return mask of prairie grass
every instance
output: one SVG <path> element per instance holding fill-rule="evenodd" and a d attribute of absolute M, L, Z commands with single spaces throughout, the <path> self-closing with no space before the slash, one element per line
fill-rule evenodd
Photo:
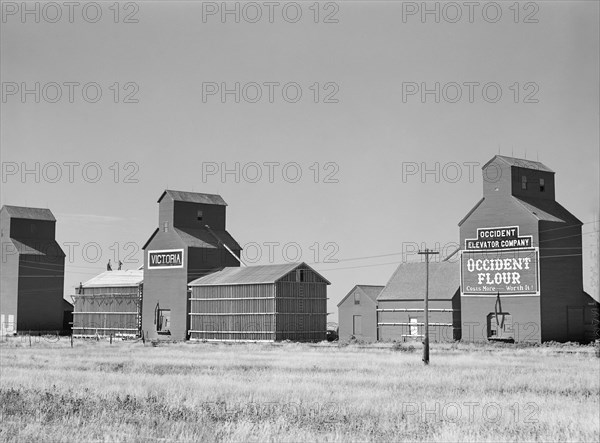
<path fill-rule="evenodd" d="M 18 337 L 0 343 L 0 441 L 105 441 L 547 441 L 600 441 L 600 362 L 591 346 L 553 346 L 527 347 L 456 344 L 432 345 L 430 366 L 422 365 L 419 345 L 412 349 L 391 345 L 283 344 L 258 344 L 162 343 L 156 347 L 138 342 L 96 342 L 76 340 L 72 349 L 67 340 L 30 342 Z"/>

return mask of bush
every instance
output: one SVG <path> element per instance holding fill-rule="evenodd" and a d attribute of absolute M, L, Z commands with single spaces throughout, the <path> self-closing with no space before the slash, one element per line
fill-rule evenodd
<path fill-rule="evenodd" d="M 416 349 L 412 344 L 410 345 L 406 345 L 400 342 L 394 342 L 392 349 L 394 351 L 412 353 L 416 351 Z"/>

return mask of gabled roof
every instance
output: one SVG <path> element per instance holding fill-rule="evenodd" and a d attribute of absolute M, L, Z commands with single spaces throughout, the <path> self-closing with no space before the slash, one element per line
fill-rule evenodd
<path fill-rule="evenodd" d="M 180 227 L 178 228 L 172 228 L 186 246 L 193 247 L 219 249 L 219 243 L 209 231 L 205 229 L 185 228 Z M 214 230 L 213 231 L 223 243 L 233 250 L 241 250 L 241 247 L 226 230 Z M 141 249 L 145 251 L 147 247 L 159 231 L 157 227 Z"/>
<path fill-rule="evenodd" d="M 468 219 L 483 202 L 485 199 L 485 197 L 482 197 L 475 205 L 460 221 L 458 224 L 459 227 Z"/>
<path fill-rule="evenodd" d="M 59 244 L 54 240 L 39 239 L 19 238 L 10 238 L 18 253 L 22 255 L 31 255 L 53 257 L 55 258 L 60 257 L 65 257 L 65 254 Z"/>
<path fill-rule="evenodd" d="M 189 283 L 188 286 L 205 286 L 228 285 L 261 284 L 269 284 L 274 283 L 302 265 L 316 274 L 328 284 L 331 283 L 313 269 L 304 263 L 288 263 L 286 264 L 264 265 L 240 267 L 227 267 L 217 272 L 199 278 Z"/>
<path fill-rule="evenodd" d="M 359 291 L 368 297 L 374 302 L 376 303 L 378 296 L 384 288 L 384 286 L 368 285 L 356 285 L 352 290 L 348 292 L 348 293 L 337 305 L 338 307 L 352 294 L 357 290 Z"/>
<path fill-rule="evenodd" d="M 169 190 L 165 190 L 161 195 L 158 200 L 159 203 L 165 195 L 169 195 L 174 201 L 178 201 L 198 203 L 204 204 L 219 205 L 227 206 L 227 204 L 220 195 L 181 191 Z"/>
<path fill-rule="evenodd" d="M 378 301 L 387 300 L 420 300 L 424 299 L 426 280 L 426 264 L 424 263 L 410 263 L 400 264 L 385 287 L 381 292 L 377 298 Z M 448 262 L 430 262 L 429 267 L 429 300 L 451 300 L 460 287 L 459 262 Z"/>
<path fill-rule="evenodd" d="M 500 155 L 496 155 L 481 168 L 485 169 L 488 165 L 492 163 L 497 159 L 511 166 L 527 169 L 531 169 L 553 173 L 555 172 L 542 163 L 538 161 L 536 161 Z"/>
<path fill-rule="evenodd" d="M 211 232 L 206 229 L 200 229 L 179 227 L 174 229 L 187 246 L 206 248 L 219 248 L 219 243 L 211 233 Z M 226 230 L 214 230 L 213 231 L 223 243 L 227 245 L 230 249 L 237 250 L 241 250 L 241 247 Z"/>
<path fill-rule="evenodd" d="M 1 208 L 6 211 L 11 218 L 30 219 L 36 220 L 53 221 L 57 221 L 49 209 L 25 207 L 5 205 Z"/>
<path fill-rule="evenodd" d="M 143 270 L 117 270 L 113 271 L 106 271 L 89 280 L 82 284 L 83 288 L 108 287 L 133 287 L 137 286 L 143 282 Z"/>
<path fill-rule="evenodd" d="M 516 196 L 512 196 L 533 215 L 539 220 L 544 221 L 559 222 L 582 225 L 583 223 L 560 204 L 554 200 Z"/>
<path fill-rule="evenodd" d="M 561 222 L 571 224 L 583 224 L 581 221 L 556 201 L 549 199 L 535 198 L 520 196 L 509 195 L 505 197 L 518 207 L 522 207 L 532 216 L 541 221 Z M 481 205 L 485 199 L 486 198 L 482 198 L 457 225 L 461 226 Z"/>
<path fill-rule="evenodd" d="M 145 250 L 150 242 L 151 242 L 156 235 L 159 231 L 159 228 L 156 228 L 148 239 L 142 247 L 142 250 Z"/>

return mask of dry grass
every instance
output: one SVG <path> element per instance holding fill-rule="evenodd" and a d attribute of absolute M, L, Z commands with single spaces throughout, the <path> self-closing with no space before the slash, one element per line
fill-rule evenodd
<path fill-rule="evenodd" d="M 510 346 L 433 345 L 430 366 L 423 367 L 419 351 L 397 352 L 401 349 L 330 345 L 276 344 L 171 344 L 154 347 L 137 342 L 96 342 L 76 341 L 72 350 L 67 341 L 28 343 L 27 339 L 15 338 L 0 344 L 0 440 L 5 441 L 397 441 L 599 441 L 599 361 L 592 347 L 559 346 L 522 348 Z"/>

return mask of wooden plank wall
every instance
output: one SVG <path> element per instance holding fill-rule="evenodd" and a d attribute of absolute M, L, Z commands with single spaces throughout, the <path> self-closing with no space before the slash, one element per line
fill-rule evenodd
<path fill-rule="evenodd" d="M 275 313 L 274 284 L 251 284 L 244 285 L 192 287 L 192 294 L 190 302 L 190 338 L 204 340 L 275 340 Z"/>
<path fill-rule="evenodd" d="M 326 339 L 327 308 L 327 285 L 312 278 L 313 282 L 281 281 L 276 283 L 277 299 L 277 340 L 308 341 L 320 341 Z"/>
<path fill-rule="evenodd" d="M 193 287 L 190 302 L 190 326 L 189 335 L 190 339 L 209 340 L 270 340 L 318 341 L 326 339 L 327 299 L 325 282 L 317 282 L 319 278 L 311 278 L 307 272 L 307 281 L 302 282 L 290 281 L 279 282 L 275 284 L 258 284 Z"/>
<path fill-rule="evenodd" d="M 73 336 L 97 336 L 134 337 L 140 335 L 141 313 L 141 286 L 137 287 L 118 287 L 84 288 L 83 294 L 74 295 L 73 330 Z"/>

